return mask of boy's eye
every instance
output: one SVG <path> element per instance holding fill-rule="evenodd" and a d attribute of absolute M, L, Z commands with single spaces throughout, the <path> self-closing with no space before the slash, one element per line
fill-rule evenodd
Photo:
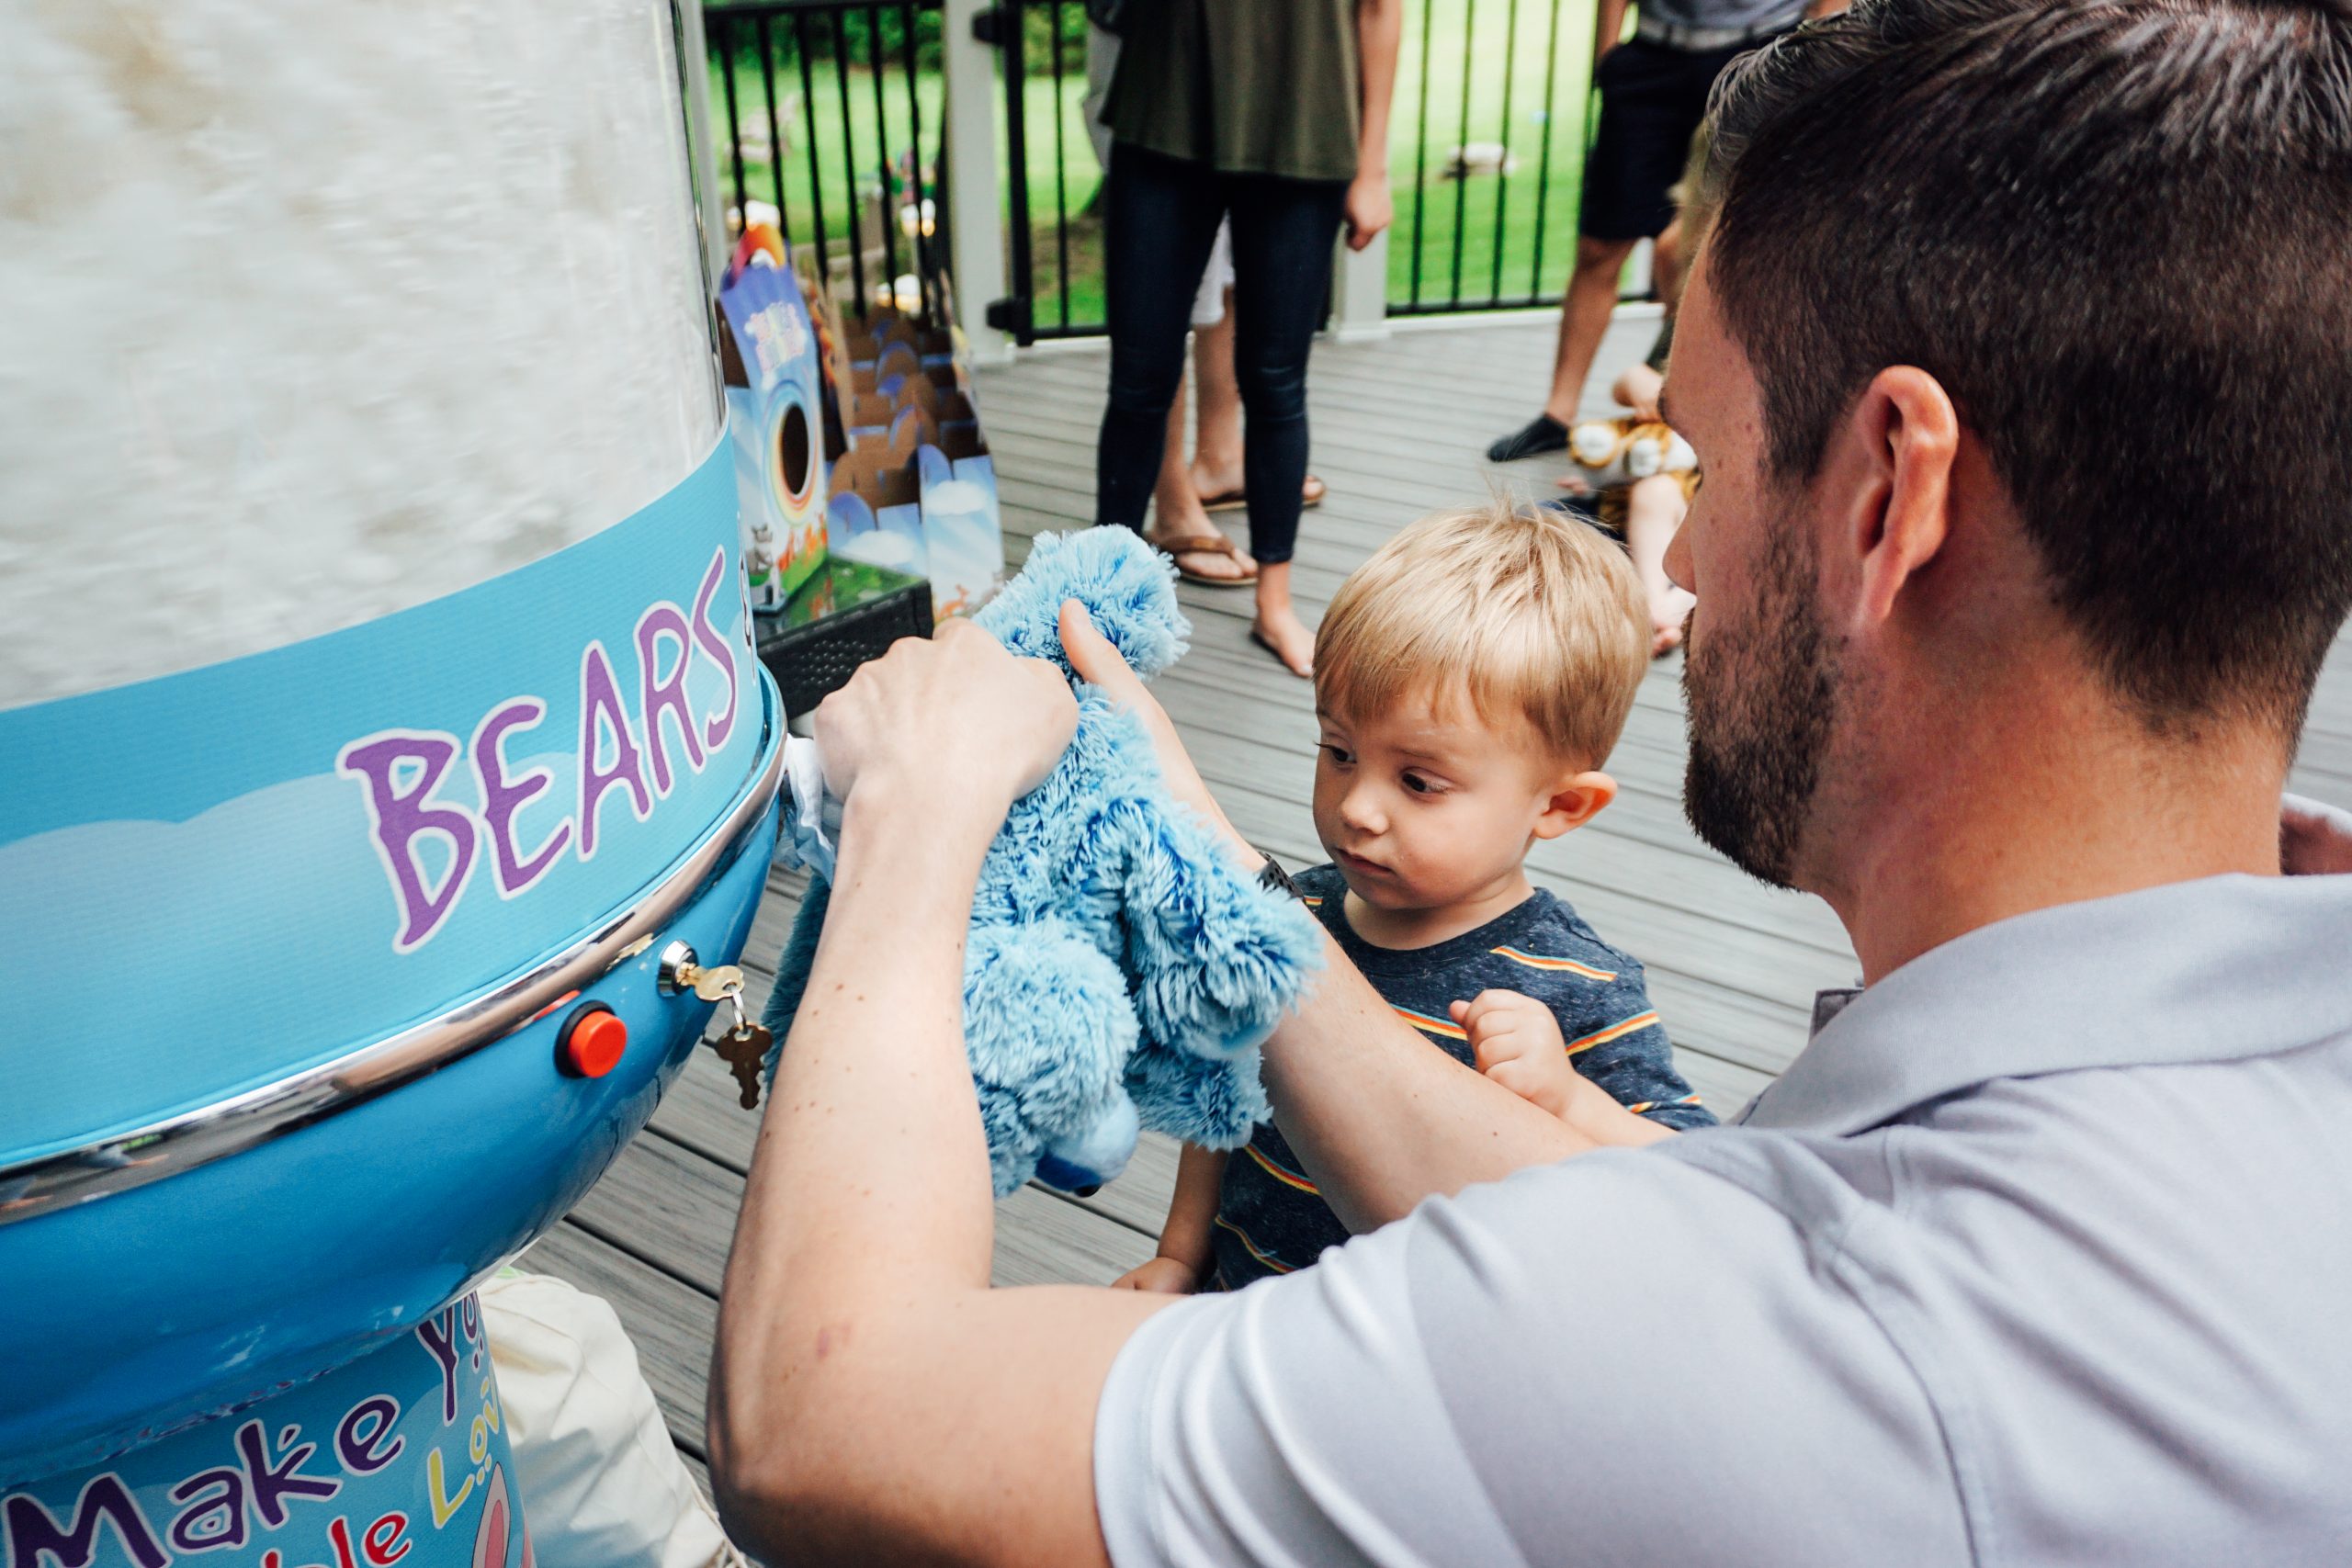
<path fill-rule="evenodd" d="M 1351 761 L 1352 758 L 1345 749 L 1336 744 L 1327 742 L 1319 744 L 1319 748 L 1334 763 L 1343 765 Z"/>
<path fill-rule="evenodd" d="M 1424 795 L 1441 793 L 1443 786 L 1429 777 L 1414 772 L 1408 772 L 1402 775 L 1403 785 L 1410 793 Z"/>

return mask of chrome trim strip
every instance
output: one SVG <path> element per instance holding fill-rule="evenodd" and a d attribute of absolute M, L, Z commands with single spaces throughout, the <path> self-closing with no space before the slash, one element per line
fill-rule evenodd
<path fill-rule="evenodd" d="M 534 1021 L 553 1003 L 644 951 L 653 935 L 734 862 L 741 846 L 775 800 L 783 777 L 783 717 L 772 680 L 760 672 L 766 712 L 768 756 L 727 817 L 681 856 L 628 906 L 547 960 L 434 1018 L 269 1085 L 100 1141 L 0 1167 L 0 1226 L 94 1201 L 190 1170 L 341 1113 L 464 1058 Z"/>

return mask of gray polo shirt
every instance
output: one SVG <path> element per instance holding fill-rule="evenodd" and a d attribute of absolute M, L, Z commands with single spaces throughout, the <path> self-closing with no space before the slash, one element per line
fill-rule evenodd
<path fill-rule="evenodd" d="M 2211 879 L 2038 912 L 1977 931 L 1913 961 L 1843 1007 L 1818 1009 L 1813 1042 L 1738 1124 L 1575 1159 L 1431 1202 L 1296 1275 L 1179 1304 L 1150 1320 L 1119 1356 L 1098 1406 L 1094 1472 L 1103 1530 L 1119 1568 L 1163 1563 L 1598 1564 L 2342 1564 L 2352 1561 L 2352 876 Z"/>

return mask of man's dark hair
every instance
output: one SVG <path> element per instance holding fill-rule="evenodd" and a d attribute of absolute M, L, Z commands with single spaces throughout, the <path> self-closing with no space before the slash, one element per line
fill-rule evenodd
<path fill-rule="evenodd" d="M 1991 457 L 2049 571 L 2055 597 L 2115 689 L 2160 730 L 2195 729 L 2205 716 L 2255 715 L 2297 733 L 2324 656 L 2352 604 L 2352 0 L 1867 0 L 1737 64 L 1718 87 L 1713 114 L 1726 197 L 1706 263 L 1719 308 L 1761 383 L 1771 468 L 1785 479 L 1813 474 L 1834 426 L 1879 368 L 1907 363 L 1936 376 Z"/>

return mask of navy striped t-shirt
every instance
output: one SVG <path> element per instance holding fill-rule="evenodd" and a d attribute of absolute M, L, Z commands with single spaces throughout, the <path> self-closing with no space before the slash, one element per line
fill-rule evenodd
<path fill-rule="evenodd" d="M 1335 868 L 1326 864 L 1295 877 L 1309 906 L 1350 959 L 1391 1007 L 1434 1045 L 1469 1065 L 1474 1057 L 1464 1032 L 1450 1019 L 1450 1004 L 1494 988 L 1521 992 L 1551 1007 L 1578 1072 L 1629 1109 L 1678 1132 L 1715 1123 L 1672 1065 L 1668 1038 L 1646 996 L 1640 963 L 1603 942 L 1570 907 L 1544 889 L 1475 931 L 1427 947 L 1400 950 L 1372 946 L 1352 931 L 1343 912 L 1345 884 Z M 1216 1283 L 1226 1290 L 1306 1266 L 1349 1236 L 1273 1124 L 1260 1124 L 1249 1144 L 1227 1159 L 1213 1235 Z"/>

